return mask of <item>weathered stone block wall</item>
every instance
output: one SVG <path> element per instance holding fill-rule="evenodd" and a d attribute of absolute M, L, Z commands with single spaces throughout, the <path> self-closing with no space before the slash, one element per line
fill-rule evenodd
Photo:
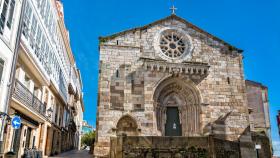
<path fill-rule="evenodd" d="M 122 110 L 123 110 L 124 98 L 125 80 L 125 65 L 121 65 L 115 72 L 115 73 L 111 78 L 110 93 L 111 109 Z"/>
<path fill-rule="evenodd" d="M 156 135 L 160 136 L 161 132 L 157 130 L 153 96 L 157 85 L 166 78 L 171 77 L 171 73 L 165 72 L 147 71 L 142 68 L 142 64 L 140 57 L 155 59 L 161 59 L 154 48 L 155 37 L 159 31 L 166 27 L 179 28 L 187 32 L 191 36 L 194 47 L 193 53 L 190 62 L 201 62 L 210 64 L 209 75 L 204 80 L 194 83 L 200 92 L 201 102 L 200 125 L 201 135 L 206 135 L 210 133 L 219 134 L 224 138 L 230 140 L 237 140 L 244 130 L 248 125 L 248 118 L 247 99 L 245 93 L 245 86 L 242 59 L 242 55 L 238 53 L 228 46 L 221 42 L 209 37 L 209 34 L 202 33 L 190 26 L 180 21 L 169 19 L 143 29 L 137 29 L 134 31 L 126 32 L 108 39 L 100 41 L 100 64 L 99 97 L 97 122 L 97 134 L 98 132 L 97 144 L 96 153 L 108 153 L 109 149 L 110 136 L 116 136 L 115 128 L 118 121 L 123 115 L 128 114 L 136 119 L 138 125 L 141 130 L 140 135 L 145 136 Z M 125 75 L 119 79 L 115 79 L 116 71 L 120 69 L 122 65 L 127 65 L 122 72 Z M 120 106 L 123 104 L 121 109 L 114 109 L 114 104 Z"/>
<path fill-rule="evenodd" d="M 260 84 L 252 81 L 246 81 L 246 91 L 248 102 L 248 107 L 253 111 L 250 113 L 251 119 L 250 121 L 252 125 L 252 129 L 250 130 L 256 131 L 254 130 L 259 131 L 264 130 L 262 131 L 270 132 L 266 129 L 270 127 L 269 113 L 268 104 L 268 100 L 267 95 L 268 91 L 267 88 Z"/>
<path fill-rule="evenodd" d="M 123 136 L 119 137 L 111 137 L 111 145 L 110 158 L 128 158 L 143 157 L 148 158 L 159 157 L 163 158 L 178 157 L 188 157 L 211 158 L 241 158 L 239 144 L 239 142 L 234 142 L 226 141 L 208 136 L 210 137 L 155 137 L 151 136 L 143 137 L 130 137 Z"/>
<path fill-rule="evenodd" d="M 132 77 L 131 84 L 131 97 L 132 95 L 131 101 L 133 104 L 133 110 L 136 111 L 143 111 L 144 109 L 144 77 L 142 73 L 138 71 L 131 73 Z"/>

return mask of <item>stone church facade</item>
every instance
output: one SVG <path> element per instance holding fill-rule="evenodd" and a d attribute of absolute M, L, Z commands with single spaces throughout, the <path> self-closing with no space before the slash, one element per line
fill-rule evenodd
<path fill-rule="evenodd" d="M 170 137 L 174 136 L 191 137 L 200 137 L 212 135 L 219 138 L 230 141 L 238 141 L 244 134 L 246 139 L 250 142 L 250 137 L 246 131 L 249 127 L 248 112 L 243 66 L 243 56 L 241 50 L 208 33 L 179 17 L 174 15 L 165 18 L 142 27 L 132 29 L 109 36 L 100 38 L 100 63 L 97 120 L 97 137 L 94 152 L 95 156 L 104 156 L 109 155 L 112 138 L 122 135 L 143 137 L 145 136 Z"/>

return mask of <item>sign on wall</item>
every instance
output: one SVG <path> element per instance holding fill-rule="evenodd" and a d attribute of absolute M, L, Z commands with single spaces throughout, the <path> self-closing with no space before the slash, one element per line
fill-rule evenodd
<path fill-rule="evenodd" d="M 21 118 L 19 116 L 15 116 L 15 118 L 14 116 L 11 122 L 13 128 L 15 129 L 19 129 L 21 126 Z"/>

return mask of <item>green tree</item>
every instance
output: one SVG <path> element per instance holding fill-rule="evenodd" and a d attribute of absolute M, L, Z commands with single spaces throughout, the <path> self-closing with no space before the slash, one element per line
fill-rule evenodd
<path fill-rule="evenodd" d="M 94 145 L 95 137 L 95 131 L 93 132 L 87 133 L 82 136 L 81 140 L 81 144 L 84 146 L 92 146 L 93 143 Z"/>

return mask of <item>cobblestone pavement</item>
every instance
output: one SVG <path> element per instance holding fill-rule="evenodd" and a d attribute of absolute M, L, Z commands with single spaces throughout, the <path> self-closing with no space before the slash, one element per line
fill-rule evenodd
<path fill-rule="evenodd" d="M 71 150 L 73 151 L 66 152 L 59 155 L 54 156 L 56 157 L 50 157 L 53 158 L 93 158 L 93 156 L 88 153 L 90 151 L 86 150 L 79 150 L 81 151 L 75 150 Z"/>

